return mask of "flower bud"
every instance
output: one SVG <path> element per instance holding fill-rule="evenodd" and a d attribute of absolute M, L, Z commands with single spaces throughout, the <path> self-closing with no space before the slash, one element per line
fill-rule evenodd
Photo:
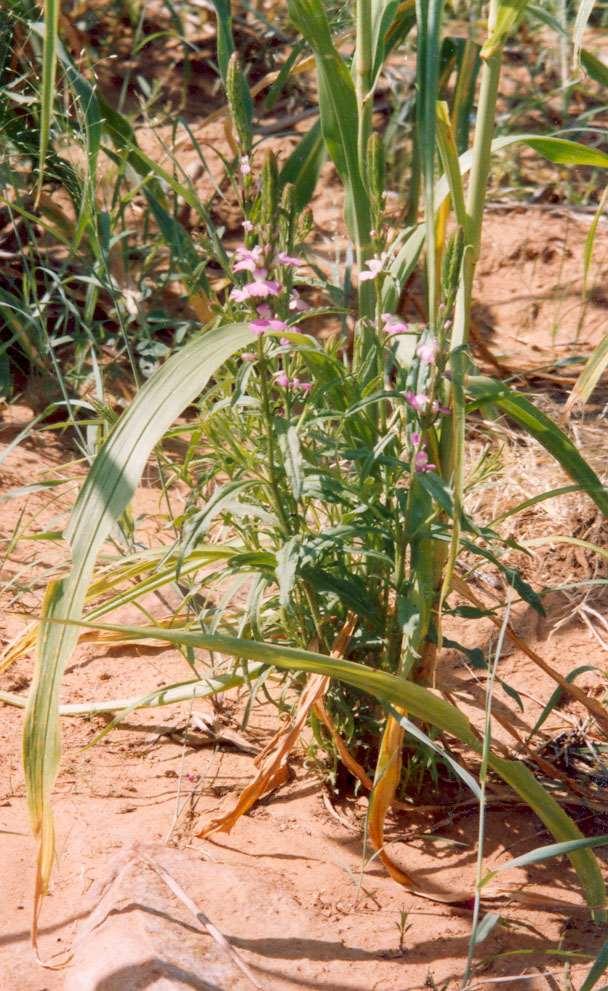
<path fill-rule="evenodd" d="M 251 152 L 253 137 L 252 131 L 253 105 L 248 84 L 239 62 L 237 53 L 233 53 L 228 64 L 226 80 L 226 93 L 232 120 L 235 127 L 243 154 L 247 155 Z"/>

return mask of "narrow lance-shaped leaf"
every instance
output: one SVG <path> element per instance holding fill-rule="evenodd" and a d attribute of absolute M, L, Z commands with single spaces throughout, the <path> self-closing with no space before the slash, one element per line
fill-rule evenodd
<path fill-rule="evenodd" d="M 24 728 L 24 761 L 29 808 L 34 832 L 39 839 L 34 925 L 34 939 L 41 899 L 46 890 L 54 856 L 54 835 L 50 798 L 59 763 L 60 739 L 58 720 L 59 689 L 64 668 L 76 645 L 78 634 L 77 627 L 55 624 L 54 619 L 80 619 L 98 551 L 133 496 L 151 452 L 174 420 L 200 393 L 216 370 L 237 350 L 248 343 L 251 336 L 246 323 L 217 328 L 199 337 L 169 359 L 144 387 L 116 425 L 94 462 L 81 490 L 66 531 L 72 554 L 72 569 L 68 576 L 50 587 L 44 604 L 36 668 Z"/>
<path fill-rule="evenodd" d="M 513 144 L 520 142 L 525 144 L 550 161 L 567 166 L 586 166 L 608 168 L 608 155 L 598 149 L 567 139 L 525 133 L 501 136 L 492 140 L 492 153 L 496 153 Z M 444 174 L 438 181 L 435 188 L 435 205 L 437 209 L 450 191 L 448 180 Z M 470 150 L 459 156 L 459 167 L 463 177 L 471 170 L 473 159 L 472 151 Z"/>
<path fill-rule="evenodd" d="M 598 344 L 588 359 L 579 377 L 576 382 L 568 399 L 565 410 L 568 415 L 577 403 L 583 404 L 587 402 L 598 384 L 602 376 L 608 367 L 608 334 Z"/>

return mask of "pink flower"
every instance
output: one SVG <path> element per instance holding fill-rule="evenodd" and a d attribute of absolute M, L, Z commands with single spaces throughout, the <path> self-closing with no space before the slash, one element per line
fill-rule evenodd
<path fill-rule="evenodd" d="M 383 270 L 384 260 L 382 257 L 370 258 L 366 263 L 367 269 L 365 269 L 359 273 L 359 283 L 375 279 Z"/>
<path fill-rule="evenodd" d="M 238 259 L 236 264 L 233 267 L 235 272 L 244 271 L 249 271 L 254 273 L 262 260 L 263 250 L 261 246 L 257 245 L 253 248 L 249 249 L 242 247 L 237 248 L 234 256 Z"/>
<path fill-rule="evenodd" d="M 245 233 L 247 233 L 251 232 L 254 228 L 254 224 L 250 221 L 247 219 L 245 219 L 242 224 L 242 227 Z"/>
<path fill-rule="evenodd" d="M 269 330 L 280 331 L 287 329 L 285 322 L 278 319 L 257 319 L 250 321 L 249 326 L 250 331 L 258 336 Z"/>
<path fill-rule="evenodd" d="M 383 322 L 385 334 L 393 335 L 411 332 L 411 328 L 397 316 L 389 313 L 384 313 L 381 318 Z"/>
<path fill-rule="evenodd" d="M 245 155 L 240 158 L 240 163 L 239 165 L 240 171 L 243 176 L 251 174 L 251 165 L 249 156 Z"/>
<path fill-rule="evenodd" d="M 290 347 L 292 342 L 287 338 L 283 337 L 279 340 L 280 345 L 284 347 Z"/>
<path fill-rule="evenodd" d="M 243 352 L 241 355 L 241 360 L 245 362 L 249 362 L 249 363 L 257 361 L 257 355 L 253 352 Z"/>
<path fill-rule="evenodd" d="M 437 340 L 431 337 L 420 343 L 417 348 L 416 353 L 423 364 L 434 365 L 439 349 L 439 344 Z"/>
<path fill-rule="evenodd" d="M 253 273 L 254 277 L 252 281 L 243 288 L 248 298 L 266 298 L 269 296 L 274 296 L 279 295 L 281 288 L 279 283 L 273 280 L 266 280 L 267 270 L 264 268 L 257 268 Z"/>
<path fill-rule="evenodd" d="M 271 308 L 268 304 L 264 303 L 256 306 L 256 311 L 259 317 L 263 319 L 267 320 L 271 319 L 273 315 Z"/>
<path fill-rule="evenodd" d="M 312 388 L 312 383 L 300 381 L 298 378 L 294 378 L 291 383 L 292 387 L 306 394 L 309 393 Z"/>
<path fill-rule="evenodd" d="M 433 401 L 432 405 L 432 409 L 433 413 L 439 413 L 443 415 L 450 415 L 451 413 L 450 408 L 439 404 L 437 401 Z"/>
<path fill-rule="evenodd" d="M 421 440 L 421 435 L 417 432 L 413 432 L 411 435 L 411 442 L 414 447 L 416 447 L 420 444 Z"/>
<path fill-rule="evenodd" d="M 269 328 L 269 321 L 265 320 L 253 320 L 249 322 L 249 329 L 254 335 L 259 336 L 266 332 Z"/>
<path fill-rule="evenodd" d="M 289 299 L 289 309 L 298 312 L 305 312 L 311 308 L 307 302 L 303 300 L 297 290 L 293 289 Z"/>
<path fill-rule="evenodd" d="M 416 452 L 414 460 L 414 465 L 417 472 L 425 473 L 434 470 L 436 466 L 429 462 L 428 453 L 423 449 Z"/>
<path fill-rule="evenodd" d="M 405 400 L 411 408 L 417 412 L 424 412 L 429 403 L 429 397 L 425 394 L 421 393 L 415 394 L 411 389 L 405 392 Z"/>
<path fill-rule="evenodd" d="M 234 287 L 230 294 L 230 299 L 240 303 L 245 302 L 249 297 L 246 291 L 246 287 Z"/>
<path fill-rule="evenodd" d="M 290 381 L 288 376 L 286 372 L 282 371 L 275 374 L 275 381 L 277 385 L 284 388 L 288 388 L 290 385 Z"/>
<path fill-rule="evenodd" d="M 291 256 L 285 252 L 280 252 L 277 257 L 277 260 L 279 264 L 284 266 L 297 268 L 302 266 L 304 263 L 299 257 Z"/>

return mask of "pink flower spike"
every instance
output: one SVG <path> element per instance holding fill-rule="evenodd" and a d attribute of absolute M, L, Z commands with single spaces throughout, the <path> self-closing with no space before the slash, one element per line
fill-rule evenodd
<path fill-rule="evenodd" d="M 257 361 L 257 355 L 253 352 L 243 352 L 241 355 L 241 360 L 245 362 L 251 363 Z"/>
<path fill-rule="evenodd" d="M 414 460 L 414 465 L 417 472 L 425 473 L 434 470 L 436 466 L 429 462 L 428 455 L 425 450 L 421 450 L 416 453 Z"/>
<path fill-rule="evenodd" d="M 422 393 L 414 394 L 412 390 L 408 390 L 405 394 L 405 399 L 409 406 L 417 412 L 423 412 L 426 408 L 428 406 L 429 400 L 428 396 Z"/>
<path fill-rule="evenodd" d="M 297 290 L 293 289 L 289 299 L 289 309 L 298 312 L 304 312 L 312 308 L 310 306 L 305 300 L 303 300 Z"/>
<path fill-rule="evenodd" d="M 264 303 L 257 306 L 256 311 L 259 317 L 263 319 L 268 320 L 272 318 L 272 312 L 271 308 L 268 304 Z"/>
<path fill-rule="evenodd" d="M 434 365 L 439 349 L 439 342 L 434 338 L 429 338 L 418 345 L 416 352 L 422 363 L 430 365 Z"/>
<path fill-rule="evenodd" d="M 273 318 L 268 321 L 269 329 L 275 331 L 284 331 L 288 329 L 287 324 L 283 321 L 277 318 Z"/>
<path fill-rule="evenodd" d="M 277 260 L 279 264 L 284 266 L 297 268 L 302 266 L 304 263 L 299 257 L 291 256 L 285 252 L 280 252 L 277 257 Z"/>
<path fill-rule="evenodd" d="M 421 435 L 417 432 L 413 432 L 411 435 L 411 439 L 412 445 L 416 447 L 420 444 L 421 440 Z"/>
<path fill-rule="evenodd" d="M 277 385 L 284 388 L 288 388 L 290 385 L 290 380 L 286 372 L 282 371 L 275 374 L 275 381 Z"/>
<path fill-rule="evenodd" d="M 312 383 L 300 381 L 297 378 L 292 381 L 292 386 L 305 394 L 307 394 L 311 391 L 312 387 Z"/>
<path fill-rule="evenodd" d="M 359 282 L 369 281 L 374 279 L 382 272 L 384 261 L 382 258 L 371 258 L 366 263 L 367 269 L 365 269 L 359 273 Z"/>
<path fill-rule="evenodd" d="M 239 165 L 240 171 L 243 176 L 251 174 L 251 165 L 249 156 L 245 155 L 240 158 L 240 163 Z"/>
<path fill-rule="evenodd" d="M 245 233 L 247 233 L 251 232 L 254 228 L 254 224 L 250 221 L 247 219 L 245 219 L 242 224 L 242 227 Z"/>

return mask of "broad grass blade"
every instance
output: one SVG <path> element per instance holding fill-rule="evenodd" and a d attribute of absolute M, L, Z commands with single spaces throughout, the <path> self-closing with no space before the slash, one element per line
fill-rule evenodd
<path fill-rule="evenodd" d="M 173 421 L 198 396 L 217 369 L 236 351 L 251 341 L 247 324 L 235 324 L 215 329 L 202 335 L 172 356 L 148 382 L 118 422 L 93 464 L 78 497 L 65 535 L 72 547 L 72 570 L 67 577 L 51 585 L 44 602 L 36 668 L 24 726 L 24 761 L 28 801 L 33 830 L 39 841 L 33 932 L 35 939 L 41 900 L 46 891 L 54 857 L 54 833 L 50 798 L 60 758 L 60 736 L 58 715 L 59 691 L 64 668 L 78 640 L 78 627 L 54 623 L 58 619 L 80 619 L 98 552 L 133 496 L 151 452 Z"/>
<path fill-rule="evenodd" d="M 314 53 L 317 66 L 321 127 L 327 150 L 346 186 L 347 196 L 346 218 L 354 240 L 359 245 L 366 245 L 369 241 L 371 221 L 369 198 L 360 173 L 357 148 L 358 118 L 356 95 L 351 73 L 333 43 L 328 19 L 320 0 L 289 0 L 288 8 L 291 20 L 310 45 Z"/>

